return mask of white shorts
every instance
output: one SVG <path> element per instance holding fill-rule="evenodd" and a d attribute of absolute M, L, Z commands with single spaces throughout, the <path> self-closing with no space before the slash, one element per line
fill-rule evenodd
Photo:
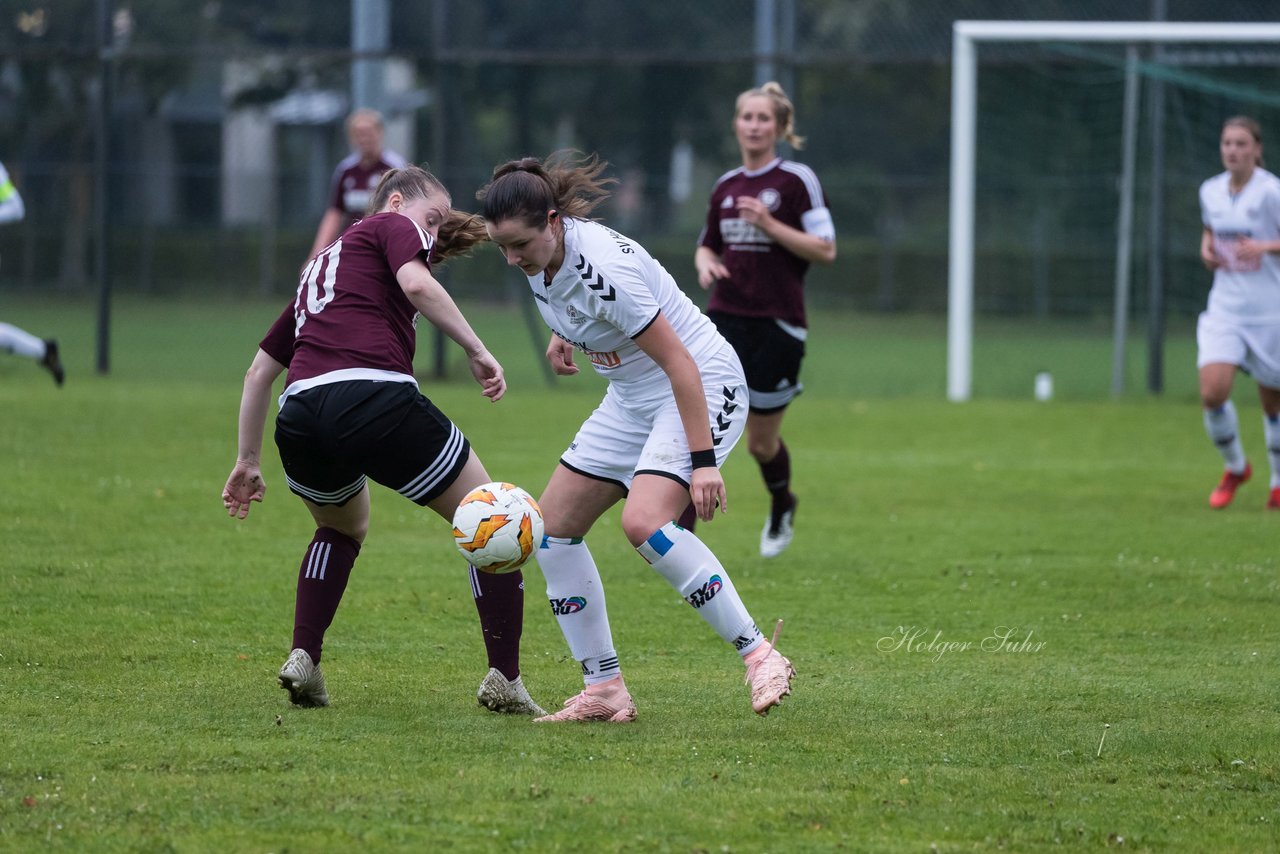
<path fill-rule="evenodd" d="M 646 401 L 623 401 L 611 384 L 600 405 L 584 423 L 561 459 L 561 463 L 573 471 L 595 479 L 613 482 L 628 490 L 635 475 L 639 473 L 664 475 L 688 487 L 692 472 L 688 441 L 670 386 Z M 717 464 L 721 466 L 744 432 L 749 406 L 749 395 L 742 367 L 735 352 L 726 344 L 718 354 L 698 366 L 702 378 Z"/>
<path fill-rule="evenodd" d="M 1280 388 L 1280 324 L 1248 325 L 1222 319 L 1205 312 L 1200 314 L 1197 326 L 1198 368 L 1214 363 L 1234 364 L 1244 370 L 1262 385 L 1271 388 Z"/>

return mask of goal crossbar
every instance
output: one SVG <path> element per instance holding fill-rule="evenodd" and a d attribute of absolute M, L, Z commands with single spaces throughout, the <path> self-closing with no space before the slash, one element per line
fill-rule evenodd
<path fill-rule="evenodd" d="M 947 396 L 952 401 L 968 401 L 972 393 L 973 292 L 977 77 L 977 43 L 986 42 L 1070 41 L 1124 43 L 1251 43 L 1280 42 L 1280 24 L 1238 23 L 1016 21 L 986 21 L 962 20 L 953 23 L 951 161 L 949 218 Z"/>

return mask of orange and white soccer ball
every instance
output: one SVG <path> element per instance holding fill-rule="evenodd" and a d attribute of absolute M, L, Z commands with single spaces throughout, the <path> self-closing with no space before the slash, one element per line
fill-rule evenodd
<path fill-rule="evenodd" d="M 542 543 L 544 524 L 539 506 L 527 491 L 510 483 L 493 482 L 479 486 L 462 499 L 453 517 L 453 534 L 460 553 L 479 570 L 492 573 L 512 572 L 522 566 Z"/>

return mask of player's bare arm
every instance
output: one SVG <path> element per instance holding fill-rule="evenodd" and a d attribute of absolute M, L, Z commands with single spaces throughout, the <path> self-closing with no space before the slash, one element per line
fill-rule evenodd
<path fill-rule="evenodd" d="M 406 296 L 418 311 L 464 350 L 468 355 L 470 369 L 475 379 L 482 387 L 484 395 L 496 403 L 505 394 L 506 386 L 503 368 L 486 348 L 442 285 L 432 276 L 425 263 L 418 257 L 401 266 L 396 275 L 397 280 Z"/>
<path fill-rule="evenodd" d="M 637 346 L 658 364 L 668 376 L 685 431 L 690 452 L 714 450 L 701 375 L 693 358 L 664 315 L 659 313 L 655 320 L 635 340 Z M 699 517 L 705 521 L 711 520 L 718 505 L 723 513 L 727 508 L 727 498 L 723 479 L 715 465 L 693 469 L 690 481 L 690 496 Z"/>
<path fill-rule="evenodd" d="M 1261 241 L 1246 237 L 1238 241 L 1236 247 L 1236 255 L 1241 261 L 1253 263 L 1259 260 L 1263 255 L 1280 251 L 1280 241 Z"/>
<path fill-rule="evenodd" d="M 263 501 L 267 489 L 260 470 L 261 449 L 272 386 L 285 367 L 259 348 L 246 373 L 238 419 L 238 443 L 237 460 L 224 487 L 222 495 L 224 506 L 230 517 L 243 519 L 247 517 L 252 501 Z"/>
<path fill-rule="evenodd" d="M 738 196 L 735 201 L 742 219 L 759 228 L 773 240 L 787 250 L 809 262 L 832 263 L 836 257 L 836 246 L 834 240 L 816 236 L 786 224 L 773 217 L 769 210 L 759 199 L 748 196 Z"/>
<path fill-rule="evenodd" d="M 345 218 L 344 212 L 336 208 L 329 207 L 325 212 L 318 227 L 308 259 L 313 258 L 340 235 Z"/>
<path fill-rule="evenodd" d="M 699 246 L 695 252 L 695 265 L 699 285 L 705 290 L 709 289 L 717 280 L 728 278 L 729 273 L 720 256 L 707 246 Z"/>
<path fill-rule="evenodd" d="M 1214 239 L 1212 230 L 1207 227 L 1202 229 L 1202 236 L 1200 250 L 1200 256 L 1203 263 L 1208 270 L 1215 270 L 1220 266 L 1220 262 L 1214 248 Z"/>

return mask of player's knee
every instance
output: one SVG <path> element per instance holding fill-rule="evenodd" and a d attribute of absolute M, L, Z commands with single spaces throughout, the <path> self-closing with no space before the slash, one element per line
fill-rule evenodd
<path fill-rule="evenodd" d="M 1224 405 L 1229 397 L 1230 390 L 1229 387 L 1224 389 L 1217 386 L 1210 385 L 1201 387 L 1200 392 L 1201 403 L 1203 408 L 1209 410 L 1215 410 Z"/>
<path fill-rule="evenodd" d="M 774 459 L 778 452 L 780 443 L 777 436 L 758 437 L 748 436 L 747 447 L 750 455 L 759 462 L 766 463 Z"/>
<path fill-rule="evenodd" d="M 637 547 L 646 542 L 653 533 L 667 523 L 673 521 L 671 514 L 660 512 L 654 508 L 645 508 L 635 507 L 630 503 L 624 507 L 622 518 L 622 526 L 625 535 L 633 547 Z"/>

